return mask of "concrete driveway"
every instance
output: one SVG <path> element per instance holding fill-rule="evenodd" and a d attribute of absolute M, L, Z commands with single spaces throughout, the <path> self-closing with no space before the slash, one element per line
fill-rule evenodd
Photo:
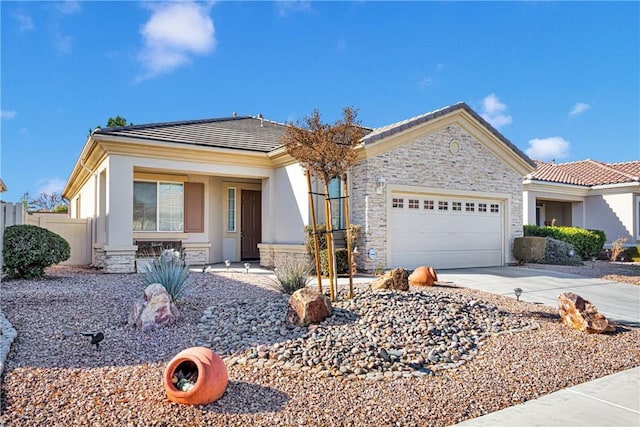
<path fill-rule="evenodd" d="M 513 288 L 521 288 L 523 293 L 520 299 L 524 301 L 536 303 L 557 307 L 557 295 L 564 292 L 573 292 L 592 302 L 609 320 L 630 326 L 640 327 L 640 286 L 633 285 L 557 272 L 521 267 L 490 267 L 484 268 L 455 269 L 438 271 L 438 277 L 440 281 L 452 282 L 460 286 L 482 290 L 496 294 L 515 297 Z"/>

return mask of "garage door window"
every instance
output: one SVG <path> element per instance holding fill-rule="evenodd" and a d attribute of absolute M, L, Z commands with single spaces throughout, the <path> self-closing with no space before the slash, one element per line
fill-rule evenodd
<path fill-rule="evenodd" d="M 499 213 L 499 205 L 497 204 L 491 204 L 490 210 L 491 208 L 491 213 Z"/>
<path fill-rule="evenodd" d="M 466 211 L 469 212 L 474 212 L 475 210 L 475 203 L 471 203 L 467 202 L 466 205 Z"/>
<path fill-rule="evenodd" d="M 448 202 L 446 201 L 439 201 L 438 204 L 438 210 L 441 211 L 447 211 L 448 209 Z"/>
<path fill-rule="evenodd" d="M 419 209 L 419 200 L 417 199 L 409 199 L 408 201 L 408 205 L 409 209 Z"/>
<path fill-rule="evenodd" d="M 462 203 L 460 202 L 452 202 L 452 210 L 455 211 L 461 211 L 462 209 Z"/>
<path fill-rule="evenodd" d="M 478 212 L 487 212 L 487 204 L 485 203 L 479 203 L 478 206 Z"/>
<path fill-rule="evenodd" d="M 393 198 L 392 203 L 393 208 L 403 208 L 404 206 L 404 199 L 400 198 Z"/>
<path fill-rule="evenodd" d="M 424 200 L 423 207 L 426 210 L 434 210 L 434 201 L 432 200 Z"/>

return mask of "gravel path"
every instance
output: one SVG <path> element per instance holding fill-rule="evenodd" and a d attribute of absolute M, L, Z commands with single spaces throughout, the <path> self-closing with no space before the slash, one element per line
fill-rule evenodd
<path fill-rule="evenodd" d="M 560 325 L 557 310 L 472 290 L 452 287 L 436 287 L 422 291 L 429 301 L 446 298 L 453 304 L 475 301 L 523 325 L 539 324 L 537 329 L 486 337 L 477 347 L 477 355 L 457 369 L 438 370 L 431 375 L 389 380 L 350 379 L 346 376 L 322 377 L 311 371 L 287 369 L 276 365 L 261 368 L 249 363 L 230 366 L 228 391 L 217 403 L 191 408 L 167 401 L 161 380 L 165 364 L 181 349 L 203 342 L 224 344 L 215 337 L 245 334 L 237 328 L 223 333 L 207 326 L 207 313 L 226 313 L 233 307 L 246 307 L 236 313 L 259 315 L 270 307 L 280 307 L 286 297 L 269 289 L 269 278 L 241 273 L 191 274 L 194 292 L 178 306 L 182 316 L 175 326 L 145 334 L 125 325 L 131 303 L 142 294 L 143 284 L 137 275 L 111 275 L 59 267 L 48 270 L 47 278 L 29 281 L 8 281 L 0 284 L 0 307 L 18 332 L 7 360 L 2 380 L 0 425 L 18 426 L 85 425 L 108 426 L 139 425 L 446 425 L 498 410 L 570 386 L 640 365 L 640 330 L 618 328 L 616 333 L 604 335 L 584 335 Z M 247 354 L 260 345 L 270 347 L 303 337 L 309 330 L 284 328 L 281 342 L 274 334 L 259 343 L 241 339 L 226 350 L 227 354 Z M 89 345 L 88 338 L 74 333 L 101 329 L 106 337 L 98 353 Z M 267 329 L 281 333 L 275 317 Z M 263 328 L 249 328 L 250 336 L 259 335 Z"/>

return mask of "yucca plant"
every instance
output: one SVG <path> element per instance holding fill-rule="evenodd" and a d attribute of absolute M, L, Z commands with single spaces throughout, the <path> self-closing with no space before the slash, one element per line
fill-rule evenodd
<path fill-rule="evenodd" d="M 275 283 L 275 287 L 280 291 L 287 294 L 293 294 L 294 292 L 307 286 L 310 280 L 309 274 L 310 274 L 312 268 L 309 262 L 292 257 L 284 257 L 277 263 L 274 272 L 276 278 Z"/>
<path fill-rule="evenodd" d="M 184 255 L 181 256 L 180 253 L 174 250 L 165 250 L 162 254 L 150 263 L 143 267 L 144 281 L 147 285 L 157 283 L 163 285 L 171 299 L 174 303 L 186 295 L 191 284 L 187 281 L 189 269 L 184 259 Z"/>

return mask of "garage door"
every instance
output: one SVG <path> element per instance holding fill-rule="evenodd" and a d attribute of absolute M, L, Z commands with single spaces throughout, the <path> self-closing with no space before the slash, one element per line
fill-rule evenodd
<path fill-rule="evenodd" d="M 410 269 L 423 265 L 432 266 L 437 269 L 495 266 L 503 265 L 503 202 L 499 200 L 478 199 L 459 197 L 448 197 L 393 194 L 392 201 L 389 236 L 391 255 L 391 268 L 400 266 Z"/>

